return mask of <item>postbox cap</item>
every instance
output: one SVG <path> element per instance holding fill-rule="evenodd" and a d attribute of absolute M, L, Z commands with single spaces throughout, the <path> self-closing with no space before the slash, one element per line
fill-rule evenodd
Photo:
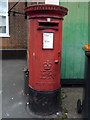
<path fill-rule="evenodd" d="M 44 17 L 49 17 L 62 18 L 66 15 L 67 15 L 68 9 L 64 7 L 58 5 L 44 4 L 40 4 L 36 5 L 32 5 L 26 8 L 25 9 L 26 14 L 30 16 L 30 18 Z"/>

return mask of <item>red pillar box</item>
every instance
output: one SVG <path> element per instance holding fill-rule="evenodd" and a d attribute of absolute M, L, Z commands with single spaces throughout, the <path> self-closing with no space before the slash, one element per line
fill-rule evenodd
<path fill-rule="evenodd" d="M 29 16 L 30 22 L 29 27 L 30 25 L 30 29 L 29 31 L 30 37 L 28 45 L 29 61 L 29 80 L 30 96 L 29 100 L 30 104 L 30 109 L 36 113 L 45 114 L 51 114 L 55 113 L 60 110 L 60 69 L 61 63 L 62 43 L 62 25 L 63 17 L 68 14 L 67 13 L 68 9 L 61 6 L 53 5 L 34 5 L 25 9 L 25 11 Z"/>

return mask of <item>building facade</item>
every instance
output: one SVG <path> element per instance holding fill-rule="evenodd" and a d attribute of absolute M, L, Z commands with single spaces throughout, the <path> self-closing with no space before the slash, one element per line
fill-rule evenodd
<path fill-rule="evenodd" d="M 59 4 L 62 6 L 67 7 L 69 10 L 68 14 L 65 18 L 63 26 L 63 32 L 62 55 L 62 72 L 61 76 L 63 80 L 64 79 L 69 80 L 67 79 L 75 80 L 84 79 L 84 75 L 85 57 L 83 49 L 84 45 L 88 42 L 88 2 L 60 2 Z M 9 13 L 8 15 L 9 21 L 9 33 L 7 37 L 4 37 L 0 38 L 0 44 L 0 48 L 4 50 L 27 50 L 28 38 L 28 28 L 30 27 L 28 23 L 28 17 L 26 17 L 24 13 L 24 9 L 26 5 L 25 2 L 20 2 L 14 7 L 13 6 L 17 3 L 14 2 L 10 2 L 8 6 L 8 11 L 13 7 L 13 8 Z M 44 4 L 44 2 L 28 2 L 27 5 L 28 6 L 32 4 Z"/>

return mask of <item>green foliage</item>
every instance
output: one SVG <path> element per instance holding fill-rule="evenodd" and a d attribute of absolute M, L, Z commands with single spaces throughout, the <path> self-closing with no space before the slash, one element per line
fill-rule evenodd
<path fill-rule="evenodd" d="M 67 96 L 62 88 L 61 93 L 61 100 L 65 99 Z"/>
<path fill-rule="evenodd" d="M 67 119 L 67 115 L 68 111 L 66 108 L 62 108 L 62 115 L 56 118 L 55 118 L 51 120 L 63 120 Z M 67 96 L 64 91 L 65 90 L 61 89 L 61 100 L 65 99 Z"/>
<path fill-rule="evenodd" d="M 68 113 L 68 110 L 65 108 L 63 108 L 63 112 L 66 113 Z"/>

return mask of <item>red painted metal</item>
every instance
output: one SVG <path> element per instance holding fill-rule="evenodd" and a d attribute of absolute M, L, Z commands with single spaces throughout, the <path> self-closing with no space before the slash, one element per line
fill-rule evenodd
<path fill-rule="evenodd" d="M 28 45 L 29 57 L 29 87 L 33 88 L 34 89 L 43 91 L 50 90 L 54 90 L 60 88 L 60 70 L 61 62 L 62 44 L 62 25 L 63 15 L 64 17 L 67 13 L 68 9 L 60 6 L 54 5 L 33 5 L 35 6 L 31 6 L 25 9 L 26 13 L 29 15 L 30 19 L 30 37 Z M 53 33 L 53 48 L 43 48 L 43 35 L 45 32 L 49 33 Z M 49 19 L 49 20 L 47 19 L 48 17 Z"/>

